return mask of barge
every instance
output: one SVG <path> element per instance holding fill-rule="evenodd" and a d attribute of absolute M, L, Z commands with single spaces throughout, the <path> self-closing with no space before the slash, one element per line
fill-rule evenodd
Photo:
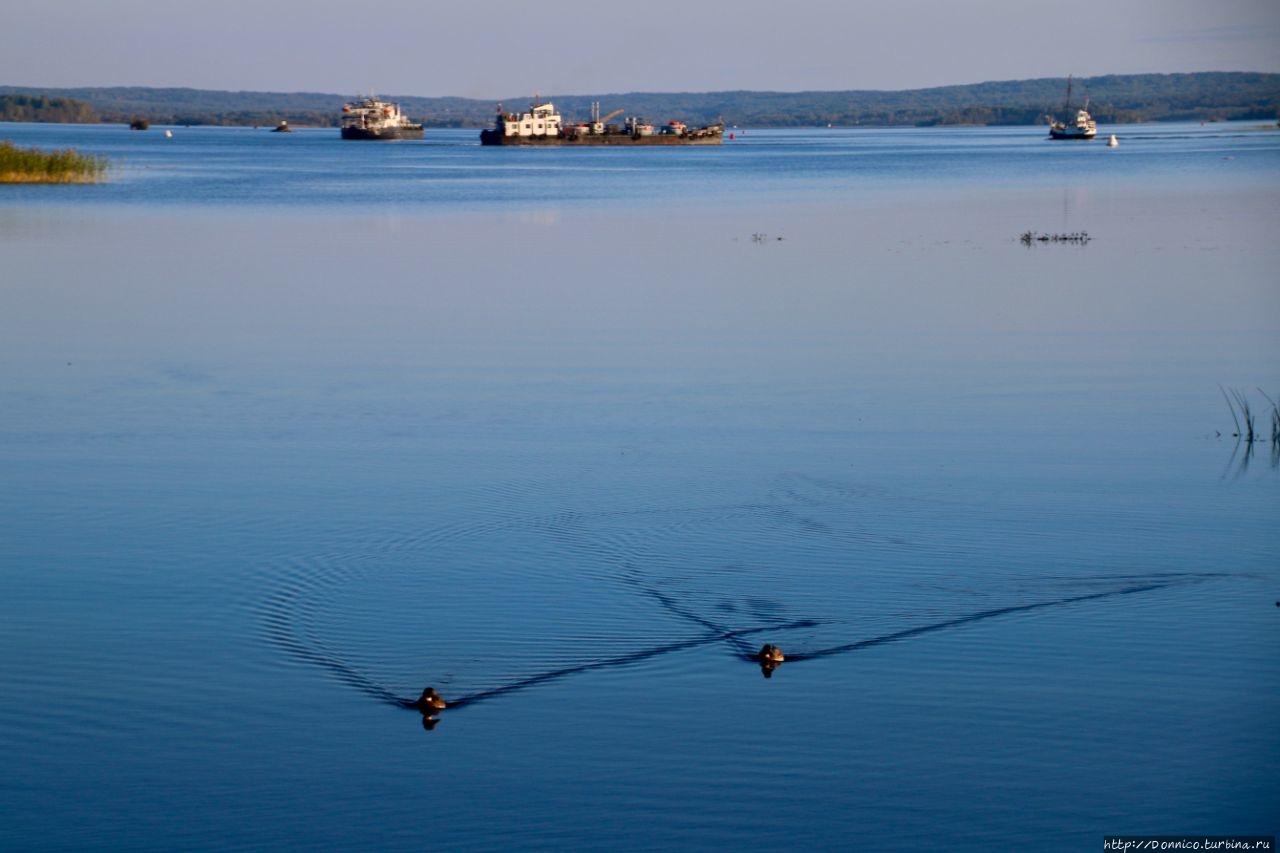
<path fill-rule="evenodd" d="M 591 146 L 614 145 L 718 145 L 722 142 L 724 127 L 723 122 L 692 129 L 678 120 L 656 127 L 638 117 L 627 117 L 622 124 L 610 123 L 612 119 L 622 114 L 623 110 L 616 110 L 601 118 L 599 102 L 592 103 L 590 122 L 565 124 L 553 104 L 536 101 L 530 110 L 522 114 L 506 112 L 498 105 L 495 127 L 480 131 L 481 145 L 564 146 L 584 145 Z"/>

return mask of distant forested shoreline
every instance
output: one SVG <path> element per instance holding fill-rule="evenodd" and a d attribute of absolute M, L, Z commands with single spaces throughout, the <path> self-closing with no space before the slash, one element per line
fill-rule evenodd
<path fill-rule="evenodd" d="M 723 92 L 694 93 L 544 94 L 569 119 L 586 119 L 592 101 L 658 122 L 676 119 L 703 124 L 722 119 L 729 124 L 756 127 L 1022 125 L 1044 124 L 1047 115 L 1063 112 L 1066 78 L 1045 78 L 897 91 Z M 355 94 L 240 92 L 176 88 L 117 87 L 44 89 L 0 86 L 0 121 L 126 123 L 140 118 L 153 124 L 273 126 L 283 120 L 294 126 L 336 127 L 342 104 Z M 1178 74 L 1108 75 L 1074 80 L 1075 102 L 1088 96 L 1092 115 L 1102 124 L 1191 120 L 1208 121 L 1238 120 L 1275 121 L 1280 113 L 1280 74 L 1241 72 L 1203 72 Z M 496 102 L 453 97 L 427 97 L 382 93 L 385 98 L 399 102 L 407 114 L 431 127 L 481 127 L 491 124 Z M 506 109 L 524 110 L 532 100 L 532 94 L 503 99 Z"/>
<path fill-rule="evenodd" d="M 97 112 L 86 102 L 66 97 L 55 96 L 51 97 L 44 94 L 0 94 L 0 121 L 27 122 L 93 123 L 101 120 Z"/>

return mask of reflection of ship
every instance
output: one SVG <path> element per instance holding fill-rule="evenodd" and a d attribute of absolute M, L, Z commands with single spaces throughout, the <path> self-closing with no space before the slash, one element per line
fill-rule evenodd
<path fill-rule="evenodd" d="M 341 135 L 343 139 L 377 140 L 416 139 L 424 137 L 423 125 L 413 123 L 401 113 L 398 104 L 382 101 L 375 97 L 368 97 L 345 104 L 342 110 Z"/>
<path fill-rule="evenodd" d="M 1084 105 L 1076 111 L 1074 121 L 1068 124 L 1066 119 L 1060 121 L 1049 116 L 1049 131 L 1051 139 L 1093 139 L 1096 134 L 1096 123 L 1087 111 L 1088 101 L 1087 96 Z M 1068 81 L 1066 101 L 1064 105 L 1064 113 L 1066 117 L 1071 117 L 1071 103 L 1072 81 L 1069 75 Z"/>
<path fill-rule="evenodd" d="M 619 109 L 601 118 L 599 103 L 592 103 L 590 122 L 565 125 L 552 104 L 536 102 L 530 111 L 522 114 L 504 113 L 499 104 L 495 127 L 480 131 L 481 145 L 719 145 L 722 140 L 724 125 L 720 123 L 692 129 L 677 120 L 657 128 L 637 117 L 626 118 L 622 125 L 608 123 L 624 111 Z"/>

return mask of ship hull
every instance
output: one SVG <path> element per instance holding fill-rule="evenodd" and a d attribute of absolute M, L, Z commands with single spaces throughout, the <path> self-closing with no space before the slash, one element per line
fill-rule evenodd
<path fill-rule="evenodd" d="M 1096 134 L 1096 130 L 1080 130 L 1073 128 L 1062 130 L 1050 128 L 1050 138 L 1057 140 L 1091 140 L 1095 138 Z"/>
<path fill-rule="evenodd" d="M 480 144 L 487 146 L 566 147 L 583 146 L 665 146 L 718 145 L 722 143 L 723 130 L 698 130 L 685 135 L 669 134 L 633 135 L 623 133 L 583 134 L 567 134 L 552 136 L 528 136 L 506 135 L 496 129 L 487 129 L 480 132 Z"/>
<path fill-rule="evenodd" d="M 370 129 L 355 127 L 342 127 L 341 132 L 341 139 L 386 141 L 404 139 L 423 139 L 425 130 L 419 126 L 379 129 Z"/>

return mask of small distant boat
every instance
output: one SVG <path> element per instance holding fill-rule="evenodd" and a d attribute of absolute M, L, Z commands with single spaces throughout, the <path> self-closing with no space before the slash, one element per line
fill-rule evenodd
<path fill-rule="evenodd" d="M 292 132 L 292 128 L 288 124 L 287 120 L 281 120 L 277 126 L 271 132 L 285 133 Z"/>
<path fill-rule="evenodd" d="M 1068 79 L 1066 101 L 1064 105 L 1064 113 L 1068 118 L 1061 121 L 1049 116 L 1049 133 L 1051 139 L 1060 140 L 1092 140 L 1096 135 L 1097 129 L 1095 120 L 1091 117 L 1087 110 L 1088 104 L 1088 97 L 1080 108 L 1076 110 L 1074 120 L 1070 120 L 1071 112 L 1072 80 L 1069 75 Z"/>
<path fill-rule="evenodd" d="M 401 111 L 398 104 L 383 101 L 373 96 L 347 103 L 342 107 L 341 128 L 341 137 L 345 139 L 372 140 L 421 139 L 424 135 L 423 124 L 411 122 Z"/>
<path fill-rule="evenodd" d="M 1115 134 L 1111 134 L 1108 143 L 1108 147 L 1118 147 L 1118 140 Z"/>

